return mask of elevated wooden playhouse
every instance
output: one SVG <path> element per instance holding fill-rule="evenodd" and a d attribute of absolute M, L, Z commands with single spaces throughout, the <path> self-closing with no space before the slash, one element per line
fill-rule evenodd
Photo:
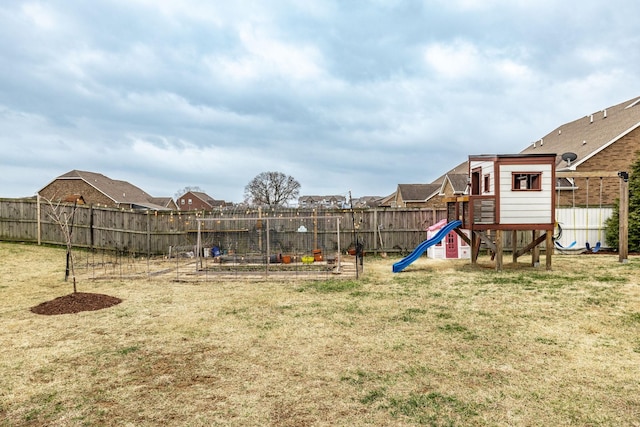
<path fill-rule="evenodd" d="M 466 239 L 471 247 L 471 261 L 476 264 L 481 243 L 491 250 L 495 260 L 495 268 L 500 271 L 503 265 L 504 233 L 512 233 L 512 246 L 513 262 L 526 253 L 532 252 L 532 266 L 539 265 L 541 243 L 545 241 L 546 269 L 551 269 L 551 259 L 553 244 L 553 233 L 555 222 L 555 208 L 554 195 L 556 154 L 515 154 L 511 155 L 469 155 L 469 196 L 447 198 L 448 221 L 462 220 L 461 228 L 470 230 L 470 240 L 461 229 L 455 229 L 462 239 Z M 517 248 L 517 232 L 531 232 L 531 243 L 521 248 Z"/>

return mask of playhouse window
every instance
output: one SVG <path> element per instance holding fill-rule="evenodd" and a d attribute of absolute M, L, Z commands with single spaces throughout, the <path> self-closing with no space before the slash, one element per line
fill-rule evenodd
<path fill-rule="evenodd" d="M 484 175 L 483 190 L 485 193 L 490 192 L 490 174 L 486 174 Z"/>
<path fill-rule="evenodd" d="M 515 191 L 541 190 L 541 172 L 536 172 L 532 173 L 512 173 L 512 189 Z"/>

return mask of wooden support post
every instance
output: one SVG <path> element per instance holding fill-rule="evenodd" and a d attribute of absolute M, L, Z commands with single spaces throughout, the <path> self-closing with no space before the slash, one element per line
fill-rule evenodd
<path fill-rule="evenodd" d="M 495 261 L 495 267 L 496 271 L 501 271 L 503 267 L 503 235 L 502 230 L 495 230 L 495 244 L 496 248 Z"/>
<path fill-rule="evenodd" d="M 531 263 L 532 267 L 538 267 L 540 262 L 540 249 L 538 244 L 531 249 L 532 255 L 532 259 Z M 532 237 L 532 241 L 535 242 L 540 237 L 540 233 L 539 230 L 533 230 Z"/>
<path fill-rule="evenodd" d="M 512 237 L 511 235 L 512 241 L 512 260 L 515 265 L 517 262 L 518 255 L 517 250 L 517 230 L 512 230 Z"/>
<path fill-rule="evenodd" d="M 628 172 L 619 172 L 618 175 L 620 178 L 620 191 L 619 214 L 619 262 L 624 263 L 628 262 L 628 227 L 629 205 L 629 197 Z"/>
<path fill-rule="evenodd" d="M 471 243 L 472 241 L 471 248 L 472 252 L 471 256 L 471 260 L 472 264 L 476 264 L 478 256 L 480 243 L 480 239 L 477 234 L 477 232 L 472 231 L 471 234 Z"/>
<path fill-rule="evenodd" d="M 551 264 L 552 266 L 551 258 L 553 251 L 554 246 L 553 243 L 553 230 L 548 230 L 546 233 L 546 243 L 545 241 L 546 249 L 546 270 L 551 270 Z"/>
<path fill-rule="evenodd" d="M 462 231 L 458 228 L 456 228 L 453 230 L 467 245 L 472 246 L 471 241 L 467 235 Z"/>

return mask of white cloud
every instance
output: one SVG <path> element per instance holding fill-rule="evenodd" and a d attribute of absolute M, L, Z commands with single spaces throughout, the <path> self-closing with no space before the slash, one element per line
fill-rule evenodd
<path fill-rule="evenodd" d="M 238 30 L 238 36 L 242 44 L 242 50 L 233 54 L 233 56 L 224 56 L 210 55 L 205 60 L 214 75 L 221 73 L 224 77 L 239 82 L 263 81 L 274 77 L 278 79 L 301 81 L 316 79 L 323 77 L 323 70 L 320 64 L 322 60 L 321 56 L 317 49 L 312 46 L 292 43 L 278 40 L 266 31 L 255 26 L 244 24 Z"/>
<path fill-rule="evenodd" d="M 31 21 L 37 28 L 44 30 L 51 30 L 56 29 L 58 25 L 54 10 L 53 10 L 45 4 L 38 2 L 30 2 L 22 5 L 22 11 Z"/>
<path fill-rule="evenodd" d="M 424 2 L 380 0 L 362 4 L 292 0 L 220 2 L 201 0 L 115 0 L 108 2 L 69 2 L 55 1 L 0 2 L 0 80 L 0 169 L 13 175 L 0 174 L 0 197 L 29 195 L 56 176 L 73 169 L 93 170 L 118 179 L 127 179 L 154 195 L 170 194 L 187 185 L 199 185 L 217 197 L 239 202 L 245 183 L 264 170 L 280 170 L 300 180 L 304 193 L 339 193 L 348 188 L 359 194 L 388 194 L 400 182 L 429 182 L 482 146 L 482 151 L 511 152 L 519 149 L 564 122 L 639 95 L 636 24 L 628 18 L 640 12 L 640 2 L 625 0 L 615 6 L 593 0 L 581 3 L 515 0 L 443 0 Z"/>
<path fill-rule="evenodd" d="M 536 77 L 528 65 L 520 61 L 520 53 L 515 55 L 511 52 L 486 46 L 482 47 L 464 40 L 456 40 L 450 43 L 435 43 L 428 46 L 424 49 L 424 57 L 427 67 L 435 71 L 438 76 L 446 80 L 479 80 L 490 81 L 505 80 L 509 82 L 518 84 L 527 83 Z"/>
<path fill-rule="evenodd" d="M 433 43 L 425 48 L 424 57 L 427 65 L 437 72 L 441 76 L 445 78 L 455 79 L 459 79 L 473 76 L 477 74 L 483 66 L 482 55 L 475 45 L 465 41 L 456 41 L 450 44 L 440 43 Z"/>

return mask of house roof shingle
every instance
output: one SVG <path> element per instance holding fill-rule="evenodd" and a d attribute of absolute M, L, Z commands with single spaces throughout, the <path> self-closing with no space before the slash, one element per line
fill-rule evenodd
<path fill-rule="evenodd" d="M 436 193 L 440 191 L 440 184 L 433 184 L 398 184 L 398 191 L 402 197 L 405 202 L 422 202 L 427 200 Z"/>
<path fill-rule="evenodd" d="M 625 135 L 640 126 L 640 96 L 596 112 L 560 126 L 539 140 L 528 145 L 520 154 L 547 153 L 557 153 L 556 167 L 574 169 L 587 160 L 618 140 Z M 561 154 L 571 152 L 577 154 L 577 159 L 569 165 L 562 159 Z"/>
<path fill-rule="evenodd" d="M 165 210 L 165 207 L 155 203 L 151 200 L 151 196 L 138 187 L 126 181 L 116 180 L 109 178 L 102 174 L 88 171 L 72 170 L 56 178 L 56 180 L 82 180 L 112 200 L 116 204 L 136 205 L 145 208 L 161 210 Z"/>
<path fill-rule="evenodd" d="M 447 174 L 445 178 L 449 181 L 452 187 L 455 194 L 465 194 L 467 190 L 468 186 L 468 173 L 454 173 L 450 174 Z"/>
<path fill-rule="evenodd" d="M 212 207 L 216 207 L 225 206 L 226 202 L 223 200 L 218 200 L 213 198 L 207 194 L 203 192 L 191 191 L 190 193 Z"/>

